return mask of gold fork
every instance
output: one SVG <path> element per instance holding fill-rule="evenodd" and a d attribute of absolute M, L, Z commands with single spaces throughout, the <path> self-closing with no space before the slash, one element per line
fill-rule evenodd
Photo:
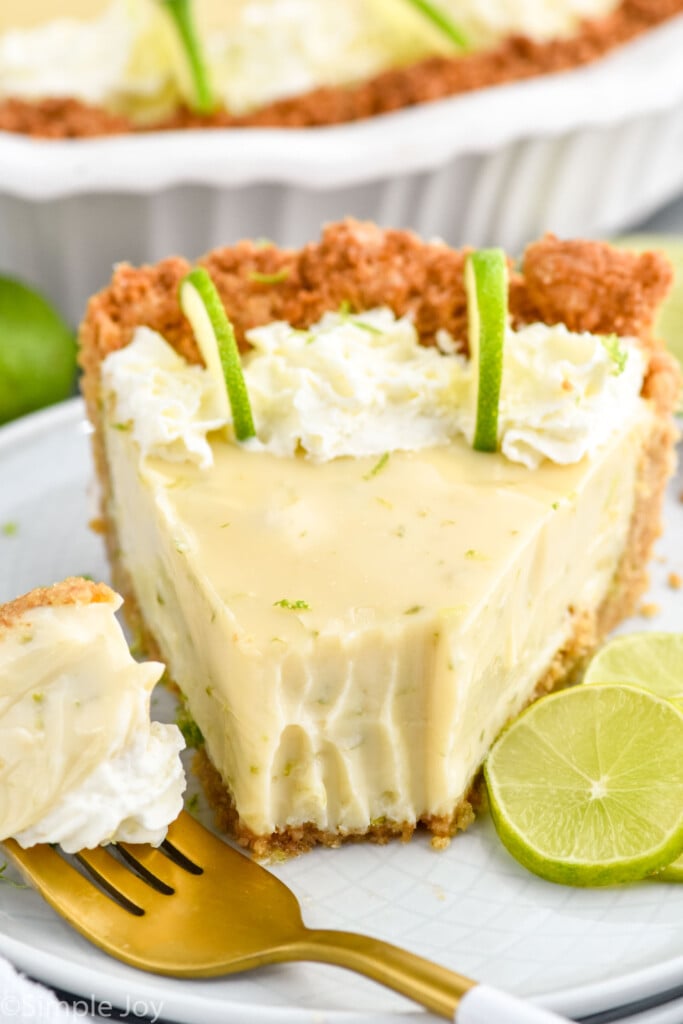
<path fill-rule="evenodd" d="M 8 854 L 47 902 L 81 934 L 112 956 L 136 968 L 163 975 L 190 978 L 221 976 L 284 961 L 316 961 L 337 965 L 365 975 L 410 998 L 439 1015 L 463 1024 L 550 1024 L 560 1017 L 376 939 L 348 932 L 306 929 L 296 897 L 278 878 L 213 835 L 184 811 L 172 826 L 162 847 L 118 844 L 116 855 L 102 847 L 75 855 L 82 871 L 45 844 L 24 851 L 13 839 L 3 843 Z"/>

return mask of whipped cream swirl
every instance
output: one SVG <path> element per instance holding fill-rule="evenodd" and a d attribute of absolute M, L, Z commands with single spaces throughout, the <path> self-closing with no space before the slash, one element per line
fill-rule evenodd
<path fill-rule="evenodd" d="M 145 327 L 138 327 L 133 343 L 109 355 L 102 365 L 103 389 L 115 395 L 113 426 L 121 430 L 130 430 L 144 456 L 157 456 L 172 461 L 193 461 L 204 469 L 212 464 L 212 456 L 206 433 L 226 425 L 221 412 L 220 394 L 214 379 L 200 366 L 191 366 L 157 333 Z"/>
<path fill-rule="evenodd" d="M 258 435 L 248 446 L 288 458 L 302 450 L 313 461 L 376 455 L 395 450 L 414 450 L 443 445 L 462 435 L 472 443 L 476 411 L 476 384 L 469 361 L 457 353 L 455 342 L 443 331 L 438 334 L 438 348 L 421 346 L 412 321 L 383 307 L 354 316 L 346 312 L 328 313 L 308 330 L 298 330 L 280 321 L 247 332 L 252 349 L 244 358 L 244 373 Z M 532 469 L 547 459 L 559 464 L 575 463 L 596 450 L 638 409 L 645 362 L 635 340 L 571 332 L 565 326 L 537 323 L 506 332 L 499 416 L 499 444 L 503 455 Z M 186 459 L 207 468 L 213 459 L 206 434 L 226 422 L 212 412 L 214 385 L 207 370 L 188 366 L 157 334 L 140 327 L 129 347 L 107 357 L 104 364 L 104 387 L 113 392 L 115 415 L 129 424 L 143 456 L 156 455 L 173 460 Z"/>

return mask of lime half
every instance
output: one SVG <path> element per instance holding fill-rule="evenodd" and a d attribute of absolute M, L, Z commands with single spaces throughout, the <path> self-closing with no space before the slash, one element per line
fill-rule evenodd
<path fill-rule="evenodd" d="M 492 452 L 497 451 L 499 407 L 503 368 L 503 352 L 508 310 L 508 277 L 506 256 L 501 249 L 476 250 L 468 255 L 465 266 L 465 285 L 467 297 L 469 350 L 476 391 L 476 416 L 473 446 L 477 451 Z"/>
<path fill-rule="evenodd" d="M 179 292 L 180 305 L 191 326 L 208 370 L 212 374 L 223 397 L 223 413 L 227 415 L 228 405 L 231 411 L 235 433 L 238 440 L 245 440 L 255 435 L 252 413 L 232 324 L 228 318 L 217 290 L 208 272 L 203 268 L 195 268 L 181 282 Z"/>
<path fill-rule="evenodd" d="M 648 690 L 665 699 L 674 700 L 683 710 L 683 634 L 655 632 L 640 632 L 617 637 L 602 648 L 591 661 L 584 676 L 584 684 L 613 683 L 637 686 Z"/>
<path fill-rule="evenodd" d="M 40 295 L 20 282 L 7 278 L 0 278 L 0 424 L 69 397 L 73 392 L 76 376 L 76 344 L 73 332 L 49 303 Z"/>
<path fill-rule="evenodd" d="M 683 853 L 683 713 L 675 705 L 644 690 L 614 685 L 590 685 L 566 690 L 536 702 L 506 729 L 494 745 L 484 767 L 495 828 L 508 851 L 527 868 L 550 881 L 583 886 L 615 884 L 644 878 L 668 865 Z"/>

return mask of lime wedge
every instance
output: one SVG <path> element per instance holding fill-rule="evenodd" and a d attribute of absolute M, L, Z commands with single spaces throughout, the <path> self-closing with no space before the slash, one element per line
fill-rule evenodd
<path fill-rule="evenodd" d="M 496 452 L 498 445 L 498 417 L 503 368 L 503 353 L 508 307 L 508 274 L 506 257 L 501 249 L 486 249 L 472 252 L 468 255 L 465 266 L 465 285 L 467 297 L 469 349 L 472 368 L 477 390 L 475 430 L 473 444 L 475 451 Z"/>
<path fill-rule="evenodd" d="M 502 841 L 512 855 L 533 872 L 551 881 L 582 886 L 614 884 L 643 878 L 667 866 L 683 852 L 683 712 L 670 702 L 641 689 L 611 685 L 579 686 L 541 699 L 524 712 L 497 740 L 484 767 L 494 825 Z"/>
<path fill-rule="evenodd" d="M 76 346 L 74 334 L 52 306 L 39 294 L 18 281 L 0 277 L 0 424 L 66 398 L 73 393 L 76 377 Z"/>
<path fill-rule="evenodd" d="M 255 435 L 252 413 L 233 329 L 212 279 L 204 268 L 195 268 L 180 282 L 179 297 L 181 308 L 190 323 L 207 368 L 218 384 L 224 405 L 222 413 L 226 415 L 230 407 L 236 438 L 242 441 Z"/>
<path fill-rule="evenodd" d="M 192 0 L 162 0 L 163 6 L 172 19 L 186 58 L 192 81 L 194 93 L 192 107 L 197 113 L 210 114 L 217 106 L 201 42 L 197 32 L 192 9 Z"/>
<path fill-rule="evenodd" d="M 635 235 L 617 240 L 614 244 L 639 252 L 654 250 L 660 250 L 670 259 L 675 271 L 674 284 L 671 292 L 661 309 L 655 324 L 655 333 L 663 339 L 672 353 L 683 363 L 683 236 L 652 235 Z"/>
<path fill-rule="evenodd" d="M 616 683 L 624 685 L 634 685 L 650 691 L 662 698 L 672 700 L 683 710 L 683 634 L 655 632 L 640 632 L 617 637 L 608 643 L 597 653 L 588 666 L 584 678 L 585 684 L 606 683 Z"/>
<path fill-rule="evenodd" d="M 438 5 L 427 0 L 407 0 L 412 6 L 422 14 L 444 35 L 459 49 L 465 50 L 469 48 L 469 42 L 467 36 L 462 30 L 451 18 L 449 14 Z"/>

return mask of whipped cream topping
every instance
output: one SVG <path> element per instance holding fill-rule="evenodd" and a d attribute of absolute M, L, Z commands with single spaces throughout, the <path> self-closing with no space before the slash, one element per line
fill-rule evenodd
<path fill-rule="evenodd" d="M 545 458 L 559 464 L 575 463 L 599 449 L 616 429 L 635 412 L 643 384 L 644 358 L 634 340 L 570 332 L 562 323 L 552 327 L 536 322 L 517 331 L 508 328 L 506 334 L 499 418 L 500 451 L 509 459 L 533 469 Z M 471 444 L 474 434 L 474 406 L 470 404 L 470 413 L 461 420 L 465 435 Z"/>
<path fill-rule="evenodd" d="M 457 353 L 454 341 L 443 331 L 438 335 L 439 348 L 421 346 L 410 318 L 396 318 L 390 309 L 380 308 L 357 315 L 329 312 L 306 332 L 279 321 L 246 332 L 253 349 L 244 358 L 244 374 L 258 435 L 248 443 L 250 448 L 290 458 L 302 449 L 310 460 L 322 462 L 345 456 L 362 457 L 399 450 L 410 451 L 443 445 L 462 434 L 472 444 L 476 412 L 476 384 L 469 361 Z M 571 332 L 565 326 L 536 323 L 517 330 L 507 328 L 499 416 L 499 448 L 508 459 L 534 469 L 546 458 L 558 464 L 574 463 L 598 450 L 640 402 L 645 362 L 635 340 Z M 208 370 L 189 365 L 149 328 L 139 328 L 130 346 L 108 356 L 103 365 L 104 387 L 113 393 L 114 415 L 132 430 L 143 454 L 210 467 L 213 456 L 206 435 L 226 422 L 215 414 L 215 388 Z"/>
<path fill-rule="evenodd" d="M 415 60 L 429 52 L 430 29 L 424 18 L 416 18 L 405 0 L 381 0 L 372 4 L 365 0 L 347 0 L 343 3 L 321 2 L 317 0 L 252 0 L 221 7 L 221 15 L 206 18 L 213 28 L 206 36 L 206 50 L 215 87 L 227 109 L 239 114 L 285 97 L 305 93 L 320 86 L 342 85 L 370 77 L 391 66 Z"/>
<path fill-rule="evenodd" d="M 131 344 L 107 356 L 102 368 L 104 390 L 114 395 L 113 423 L 117 429 L 130 429 L 144 456 L 157 456 L 172 461 L 193 461 L 204 469 L 212 465 L 212 456 L 206 433 L 225 425 L 219 392 L 212 376 L 200 366 L 191 366 L 157 333 L 145 327 L 138 327 Z"/>
<path fill-rule="evenodd" d="M 540 41 L 568 36 L 577 31 L 582 20 L 600 18 L 615 10 L 620 0 L 484 0 L 438 0 L 440 6 L 465 32 L 471 46 L 478 48 L 492 46 L 511 35 L 523 35 Z"/>
<path fill-rule="evenodd" d="M 88 103 L 104 105 L 123 113 L 138 113 L 141 118 L 163 115 L 177 100 L 177 88 L 173 86 L 172 51 L 166 17 L 147 0 L 114 0 L 100 17 L 84 19 L 61 17 L 29 29 L 13 29 L 0 36 L 0 96 L 14 96 L 35 100 L 47 97 L 72 97 Z"/>
<path fill-rule="evenodd" d="M 81 784 L 65 792 L 52 808 L 35 824 L 14 835 L 17 841 L 23 848 L 42 843 L 58 843 L 68 853 L 110 842 L 145 843 L 159 845 L 165 837 L 169 823 L 177 817 L 182 807 L 182 794 L 185 788 L 185 777 L 179 755 L 185 744 L 177 726 L 148 721 L 149 715 L 145 698 L 139 710 L 139 727 L 128 744 L 97 765 Z"/>
<path fill-rule="evenodd" d="M 243 113 L 277 99 L 307 92 L 320 86 L 348 84 L 435 53 L 455 54 L 451 42 L 405 0 L 347 0 L 343 3 L 297 0 L 196 0 L 196 14 L 214 87 L 225 106 L 234 113 Z M 181 96 L 190 97 L 191 87 L 184 54 L 171 24 L 156 0 L 114 0 L 103 15 L 85 20 L 59 18 L 32 29 L 12 30 L 0 37 L 0 94 L 34 99 L 47 96 L 72 96 L 87 102 L 105 105 L 142 121 L 167 115 Z M 473 48 L 492 46 L 508 35 L 523 34 L 541 40 L 572 34 L 582 19 L 601 17 L 615 8 L 620 0 L 458 0 L 439 0 L 439 4 L 463 30 Z"/>
<path fill-rule="evenodd" d="M 474 436 L 476 386 L 469 362 L 454 352 L 454 343 L 441 332 L 438 341 L 447 354 L 420 345 L 414 327 L 408 318 L 396 319 L 389 309 L 379 309 L 354 317 L 330 313 L 308 332 L 298 332 L 280 322 L 247 332 L 255 351 L 246 357 L 245 375 L 261 444 L 276 455 L 293 455 L 300 445 L 311 458 L 322 461 L 345 455 L 362 456 L 394 450 L 413 450 L 443 444 L 463 433 L 471 444 Z M 537 322 L 518 331 L 507 328 L 499 418 L 500 449 L 507 458 L 534 468 L 545 458 L 560 464 L 574 463 L 599 448 L 637 404 L 642 386 L 644 360 L 634 341 L 571 333 L 563 324 L 552 327 Z"/>
<path fill-rule="evenodd" d="M 397 319 L 391 310 L 379 308 L 356 316 L 329 312 L 307 331 L 298 331 L 281 321 L 246 332 L 253 349 L 245 358 L 244 373 L 260 442 L 266 450 L 280 456 L 293 456 L 300 446 L 316 462 L 347 455 L 366 456 L 393 450 L 413 450 L 447 443 L 458 431 L 456 389 L 460 364 L 456 359 L 443 357 L 436 349 L 420 346 L 413 323 L 406 317 Z"/>
<path fill-rule="evenodd" d="M 157 663 L 136 664 L 114 615 L 122 601 L 113 595 L 111 600 L 88 604 L 49 606 L 30 609 L 13 627 L 0 629 L 0 675 L 4 681 L 0 698 L 0 839 L 13 835 L 23 847 L 44 842 L 61 844 L 67 852 L 117 841 L 161 843 L 168 825 L 180 813 L 185 780 L 178 753 L 184 745 L 178 727 L 150 722 L 150 694 L 165 668 Z"/>

